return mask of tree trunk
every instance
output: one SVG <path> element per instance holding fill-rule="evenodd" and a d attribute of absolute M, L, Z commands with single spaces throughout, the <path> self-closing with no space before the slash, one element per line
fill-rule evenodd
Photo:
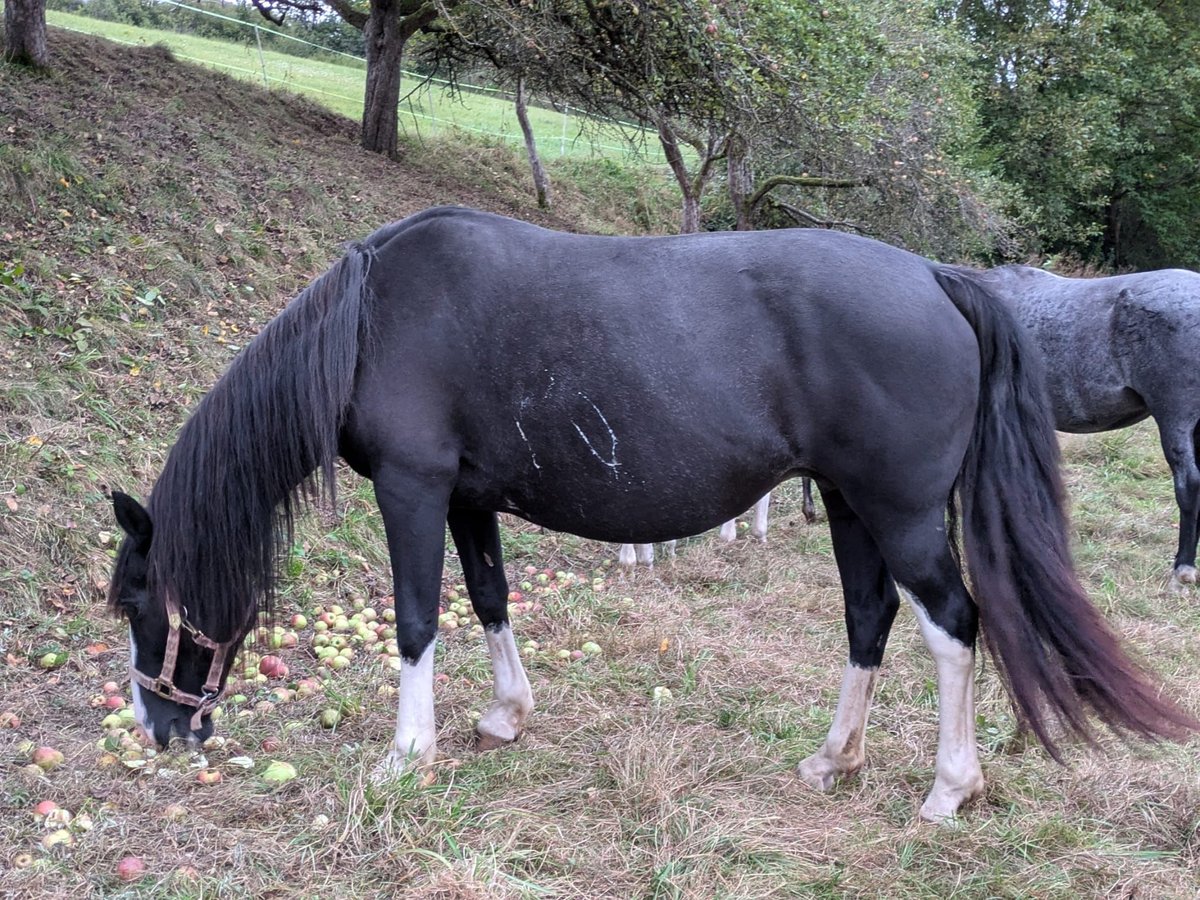
<path fill-rule="evenodd" d="M 37 67 L 46 67 L 49 62 L 46 33 L 45 0 L 5 0 L 5 13 L 4 17 L 5 33 L 4 57 L 7 61 Z"/>
<path fill-rule="evenodd" d="M 527 112 L 524 76 L 518 76 L 516 87 L 516 114 L 523 133 L 535 188 L 538 206 L 544 209 L 552 204 L 552 192 L 548 177 L 538 154 L 534 136 Z"/>
<path fill-rule="evenodd" d="M 739 136 L 731 135 L 726 144 L 728 193 L 735 215 L 735 229 L 739 231 L 752 230 L 751 212 L 749 198 L 753 181 L 750 164 L 749 150 L 744 140 Z"/>
<path fill-rule="evenodd" d="M 700 230 L 700 197 L 694 186 L 674 131 L 665 117 L 658 117 L 657 122 L 660 141 L 664 154 L 680 188 L 682 196 L 682 205 L 680 234 L 695 233 Z"/>
<path fill-rule="evenodd" d="M 367 58 L 367 75 L 362 126 L 362 145 L 364 149 L 395 158 L 397 153 L 398 111 L 403 53 L 408 36 L 401 27 L 402 15 L 397 0 L 373 0 L 369 17 L 364 27 L 364 35 Z"/>

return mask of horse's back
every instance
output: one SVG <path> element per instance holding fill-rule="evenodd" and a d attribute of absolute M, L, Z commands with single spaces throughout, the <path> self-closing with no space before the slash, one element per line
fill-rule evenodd
<path fill-rule="evenodd" d="M 456 502 L 518 512 L 552 527 L 616 541 L 663 539 L 701 531 L 738 512 L 785 477 L 811 472 L 837 483 L 881 478 L 902 462 L 932 471 L 924 481 L 954 481 L 977 398 L 979 359 L 974 333 L 937 285 L 927 260 L 883 244 L 833 232 L 801 231 L 625 238 L 567 234 L 468 210 L 433 210 L 381 231 L 366 241 L 375 255 L 372 353 L 365 362 L 353 417 L 359 443 L 406 456 L 435 446 L 457 467 Z M 628 532 L 629 508 L 641 510 L 637 534 Z M 706 484 L 708 499 L 697 500 L 694 484 Z M 567 498 L 605 498 L 603 503 L 569 502 Z"/>

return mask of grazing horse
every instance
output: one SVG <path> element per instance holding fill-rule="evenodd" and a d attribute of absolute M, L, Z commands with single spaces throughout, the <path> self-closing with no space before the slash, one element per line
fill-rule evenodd
<path fill-rule="evenodd" d="M 1173 587 L 1197 583 L 1196 557 L 1200 506 L 1200 349 L 1200 274 L 1184 270 L 1167 270 L 1099 278 L 1067 278 L 1027 266 L 1005 266 L 979 273 L 978 278 L 994 293 L 1010 304 L 1041 350 L 1056 427 L 1069 433 L 1093 433 L 1123 428 L 1152 416 L 1159 428 L 1161 444 L 1172 474 L 1180 518 L 1178 547 L 1171 576 Z"/>
<path fill-rule="evenodd" d="M 385 226 L 355 246 L 291 302 L 241 353 L 185 424 L 144 507 L 127 494 L 112 495 L 117 520 L 126 533 L 111 581 L 110 604 L 129 619 L 136 720 L 158 740 L 206 735 L 236 647 L 275 597 L 280 551 L 306 498 L 332 488 L 337 455 L 373 483 L 391 558 L 401 671 L 396 735 L 380 773 L 435 759 L 434 651 L 447 522 L 491 654 L 494 700 L 476 726 L 483 749 L 518 738 L 533 704 L 510 626 L 497 511 L 607 543 L 658 542 L 702 532 L 732 517 L 786 478 L 811 474 L 823 494 L 844 591 L 850 652 L 833 724 L 824 745 L 798 767 L 802 780 L 822 790 L 863 765 L 866 717 L 889 630 L 904 590 L 935 660 L 940 699 L 935 778 L 921 815 L 942 820 L 983 789 L 974 735 L 974 649 L 979 626 L 1022 718 L 1054 754 L 1057 728 L 1091 737 L 1090 711 L 1115 730 L 1145 737 L 1180 737 L 1200 727 L 1136 668 L 1077 583 L 1070 561 L 1056 445 L 1038 366 L 1015 319 L 973 278 L 864 237 L 812 230 L 627 238 L 565 234 L 462 208 L 440 208 Z M 975 599 L 961 576 L 955 533 L 960 514 Z"/>
<path fill-rule="evenodd" d="M 619 549 L 618 561 L 624 566 L 632 566 L 638 563 L 653 567 L 655 555 L 654 544 L 622 544 Z M 766 541 L 770 500 L 770 492 L 757 501 L 754 507 L 754 519 L 751 532 L 755 538 L 762 542 Z M 728 542 L 735 541 L 737 534 L 737 519 L 727 520 L 721 527 L 719 533 L 722 540 Z M 676 540 L 664 542 L 669 555 L 674 557 Z"/>

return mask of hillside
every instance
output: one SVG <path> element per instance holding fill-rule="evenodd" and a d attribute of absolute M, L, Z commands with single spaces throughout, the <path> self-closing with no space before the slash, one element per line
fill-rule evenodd
<path fill-rule="evenodd" d="M 148 459 L 128 448 L 174 427 L 252 332 L 336 257 L 342 244 L 426 206 L 445 203 L 474 206 L 566 229 L 633 231 L 637 226 L 596 198 L 630 199 L 603 189 L 591 190 L 585 204 L 579 188 L 560 178 L 556 211 L 543 214 L 533 202 L 522 160 L 509 151 L 471 143 L 410 145 L 399 163 L 363 152 L 356 145 L 357 125 L 286 92 L 272 93 L 172 59 L 164 50 L 131 48 L 53 30 L 56 69 L 48 77 L 0 67 L 0 325 L 6 337 L 0 356 L 1 479 L 20 492 L 20 507 L 0 523 L 0 581 L 26 570 L 57 581 L 79 575 L 70 565 L 46 573 L 44 551 L 32 537 L 42 529 L 93 520 L 102 485 L 110 482 L 138 492 L 147 489 L 162 447 L 152 440 Z M 64 506 L 59 490 L 74 498 Z"/>

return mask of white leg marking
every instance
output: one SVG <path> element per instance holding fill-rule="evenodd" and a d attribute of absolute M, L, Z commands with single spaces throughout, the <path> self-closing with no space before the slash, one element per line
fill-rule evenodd
<path fill-rule="evenodd" d="M 634 546 L 636 553 L 637 561 L 649 567 L 654 567 L 655 549 L 653 543 L 647 544 L 635 544 Z"/>
<path fill-rule="evenodd" d="M 131 679 L 131 692 L 135 721 L 149 739 L 154 736 L 153 724 L 149 717 L 142 692 L 143 688 Z M 129 631 L 130 655 L 131 666 L 137 669 L 137 652 L 132 629 L 130 626 Z"/>
<path fill-rule="evenodd" d="M 819 790 L 829 791 L 839 776 L 852 775 L 861 768 L 865 760 L 865 730 L 878 672 L 878 668 L 863 668 L 851 663 L 845 667 L 841 691 L 832 726 L 821 749 L 798 766 L 798 774 L 804 782 Z"/>
<path fill-rule="evenodd" d="M 1171 578 L 1170 587 L 1172 591 L 1179 592 L 1185 591 L 1188 587 L 1197 584 L 1197 569 L 1192 566 L 1182 565 L 1173 570 Z"/>
<path fill-rule="evenodd" d="M 954 817 L 961 805 L 980 795 L 984 787 L 984 779 L 978 759 L 975 735 L 974 684 L 974 651 L 952 637 L 933 622 L 917 598 L 905 592 L 917 617 L 922 635 L 936 663 L 939 699 L 939 740 L 936 758 L 934 785 L 920 812 L 921 818 L 934 822 L 946 821 Z"/>
<path fill-rule="evenodd" d="M 636 564 L 636 553 L 634 544 L 622 544 L 619 549 L 618 558 L 619 565 L 631 567 Z"/>
<path fill-rule="evenodd" d="M 493 702 L 477 724 L 479 750 L 489 750 L 518 739 L 533 705 L 532 692 L 516 646 L 511 627 L 506 623 L 494 630 L 485 631 L 493 670 Z"/>
<path fill-rule="evenodd" d="M 399 702 L 395 735 L 392 748 L 375 772 L 376 778 L 384 778 L 410 767 L 432 764 L 436 755 L 436 731 L 434 717 L 433 689 L 434 661 L 436 638 L 429 644 L 415 664 L 403 659 L 400 672 Z"/>
<path fill-rule="evenodd" d="M 767 492 L 756 504 L 754 510 L 754 520 L 751 531 L 753 536 L 760 541 L 765 542 L 768 528 L 768 517 L 771 493 Z"/>
<path fill-rule="evenodd" d="M 676 553 L 676 547 L 677 541 L 673 540 L 664 543 L 665 550 L 668 556 L 675 559 Z"/>
<path fill-rule="evenodd" d="M 737 531 L 737 519 L 731 519 L 724 523 L 721 527 L 719 535 L 722 540 L 730 543 L 736 539 Z"/>

